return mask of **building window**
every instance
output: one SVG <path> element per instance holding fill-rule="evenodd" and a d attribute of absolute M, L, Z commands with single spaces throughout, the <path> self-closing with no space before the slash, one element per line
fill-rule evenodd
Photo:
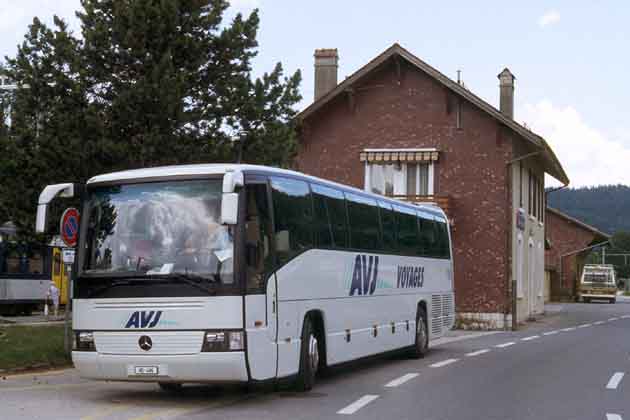
<path fill-rule="evenodd" d="M 519 162 L 519 207 L 523 209 L 523 169 L 522 162 Z"/>
<path fill-rule="evenodd" d="M 533 211 L 532 205 L 533 201 L 533 195 L 532 176 L 531 171 L 532 170 L 528 169 L 528 214 L 532 215 Z"/>
<path fill-rule="evenodd" d="M 429 195 L 433 195 L 433 187 L 432 183 L 433 175 L 433 163 L 429 162 L 421 162 L 405 163 L 397 162 L 395 163 L 366 163 L 366 182 L 365 189 L 370 192 L 390 196 L 405 195 L 403 196 Z"/>
<path fill-rule="evenodd" d="M 541 220 L 544 224 L 545 219 L 546 207 L 546 193 L 544 188 L 544 184 L 543 183 L 542 200 L 542 205 Z"/>
<path fill-rule="evenodd" d="M 544 174 L 543 177 L 539 180 L 539 184 L 540 196 L 539 203 L 540 209 L 539 216 L 539 220 L 544 223 L 545 205 L 545 200 L 544 179 Z"/>
<path fill-rule="evenodd" d="M 538 180 L 535 174 L 532 180 L 534 187 L 534 204 L 532 204 L 534 213 L 534 218 L 537 219 L 538 217 Z"/>
<path fill-rule="evenodd" d="M 517 261 L 516 266 L 516 290 L 518 298 L 523 298 L 524 295 L 523 290 L 523 262 L 524 258 L 523 251 L 524 253 L 523 244 L 523 235 L 519 232 L 517 239 L 517 252 L 516 257 Z"/>
<path fill-rule="evenodd" d="M 457 103 L 456 114 L 456 128 L 458 129 L 462 129 L 462 101 L 460 100 L 459 99 Z"/>

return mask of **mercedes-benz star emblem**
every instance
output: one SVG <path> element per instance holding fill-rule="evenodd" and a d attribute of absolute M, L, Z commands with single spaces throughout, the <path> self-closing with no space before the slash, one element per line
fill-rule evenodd
<path fill-rule="evenodd" d="M 151 350 L 152 346 L 152 339 L 148 336 L 144 335 L 139 338 L 138 342 L 139 346 L 142 350 L 147 351 Z"/>

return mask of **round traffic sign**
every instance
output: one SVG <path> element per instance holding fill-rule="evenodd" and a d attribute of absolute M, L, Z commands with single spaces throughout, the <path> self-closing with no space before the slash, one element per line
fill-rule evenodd
<path fill-rule="evenodd" d="M 64 212 L 61 218 L 60 234 L 63 241 L 68 247 L 72 247 L 76 246 L 78 240 L 79 220 L 80 216 L 78 210 L 75 208 L 67 208 Z"/>

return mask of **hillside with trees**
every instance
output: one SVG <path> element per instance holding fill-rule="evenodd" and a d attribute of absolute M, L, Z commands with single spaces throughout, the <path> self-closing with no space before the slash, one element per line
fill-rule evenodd
<path fill-rule="evenodd" d="M 605 185 L 596 187 L 568 188 L 559 190 L 548 194 L 548 205 L 610 234 L 620 231 L 630 231 L 630 187 L 623 185 Z"/>

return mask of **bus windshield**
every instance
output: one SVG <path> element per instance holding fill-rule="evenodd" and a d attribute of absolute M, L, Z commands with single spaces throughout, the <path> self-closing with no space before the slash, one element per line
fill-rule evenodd
<path fill-rule="evenodd" d="M 232 284 L 234 280 L 232 263 L 233 249 L 232 233 L 228 227 L 220 224 L 222 181 L 218 179 L 159 182 L 98 187 L 90 190 L 86 206 L 87 221 L 82 260 L 82 277 L 99 277 L 124 278 L 184 281 L 192 279 L 210 284 Z"/>

